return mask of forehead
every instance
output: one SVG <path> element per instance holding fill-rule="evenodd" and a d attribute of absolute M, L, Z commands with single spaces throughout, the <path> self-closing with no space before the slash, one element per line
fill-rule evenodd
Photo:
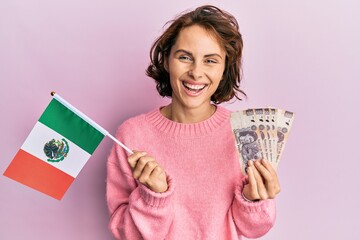
<path fill-rule="evenodd" d="M 193 52 L 199 52 L 208 54 L 209 53 L 217 53 L 221 55 L 225 55 L 224 47 L 223 47 L 221 42 L 213 32 L 202 27 L 198 25 L 194 25 L 185 28 L 180 31 L 177 38 L 175 43 L 172 48 L 172 50 L 182 49 L 187 50 Z"/>

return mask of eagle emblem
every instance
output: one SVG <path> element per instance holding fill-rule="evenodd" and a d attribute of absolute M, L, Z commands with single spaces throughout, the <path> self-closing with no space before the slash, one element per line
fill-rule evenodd
<path fill-rule="evenodd" d="M 48 158 L 47 161 L 52 162 L 59 162 L 63 160 L 67 155 L 69 151 L 69 146 L 67 141 L 63 138 L 64 139 L 58 140 L 53 139 L 46 143 L 44 146 L 43 150 L 45 154 Z"/>

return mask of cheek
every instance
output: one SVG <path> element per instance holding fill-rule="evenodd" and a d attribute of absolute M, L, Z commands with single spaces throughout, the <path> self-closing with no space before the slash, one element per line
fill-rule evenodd
<path fill-rule="evenodd" d="M 213 73 L 214 79 L 218 79 L 216 80 L 220 82 L 221 80 L 222 82 L 224 72 L 225 70 L 224 71 L 224 66 L 222 66 L 220 67 L 214 71 L 214 75 Z"/>
<path fill-rule="evenodd" d="M 178 73 L 176 71 L 172 70 L 171 72 L 170 70 L 170 76 L 169 74 L 170 78 L 170 83 L 172 87 L 173 88 L 177 86 L 175 85 L 177 85 L 179 81 L 178 82 L 179 77 Z"/>
<path fill-rule="evenodd" d="M 171 87 L 174 91 L 174 89 L 178 89 L 180 84 L 182 83 L 179 80 L 180 74 L 176 69 L 172 69 L 169 71 L 170 83 Z"/>
<path fill-rule="evenodd" d="M 223 78 L 223 72 L 221 71 L 217 71 L 215 72 L 211 75 L 211 80 L 212 78 L 213 83 L 219 85 Z"/>
<path fill-rule="evenodd" d="M 184 67 L 180 64 L 174 61 L 170 61 L 168 71 L 170 75 L 171 78 L 178 78 L 184 71 Z"/>

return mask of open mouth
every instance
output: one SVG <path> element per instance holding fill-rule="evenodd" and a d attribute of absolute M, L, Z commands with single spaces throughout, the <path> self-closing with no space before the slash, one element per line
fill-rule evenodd
<path fill-rule="evenodd" d="M 182 82 L 184 87 L 189 91 L 194 92 L 192 93 L 197 93 L 201 92 L 204 88 L 208 86 L 208 84 L 199 84 L 193 85 L 195 84 L 190 84 L 186 82 L 182 81 L 184 82 Z"/>

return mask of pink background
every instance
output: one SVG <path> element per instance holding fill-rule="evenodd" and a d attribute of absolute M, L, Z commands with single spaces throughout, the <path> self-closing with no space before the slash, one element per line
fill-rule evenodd
<path fill-rule="evenodd" d="M 68 1 L 46 0 L 0 0 L 0 93 L 1 99 L 0 172 L 3 173 L 50 100 L 50 92 L 54 90 L 110 132 L 114 133 L 118 125 L 128 118 L 169 102 L 157 96 L 153 81 L 145 76 L 144 72 L 149 60 L 149 49 L 155 38 L 161 33 L 164 23 L 182 11 L 206 3 L 212 3 L 234 14 L 239 21 L 245 44 L 244 55 L 244 76 L 243 87 L 249 97 L 247 101 L 223 105 L 232 110 L 270 105 L 295 111 L 297 116 L 278 171 L 281 182 L 282 190 L 277 199 L 278 213 L 276 225 L 263 239 L 360 239 L 359 205 L 360 201 L 360 167 L 358 135 L 359 100 L 360 30 L 360 2 L 356 0 L 287 1 L 283 0 L 263 1 L 255 0 L 239 1 L 152 1 L 78 0 Z M 105 198 L 106 159 L 112 144 L 106 137 L 60 202 L 35 191 L 5 177 L 0 176 L 0 239 L 104 240 L 113 238 L 107 229 L 108 215 Z"/>

